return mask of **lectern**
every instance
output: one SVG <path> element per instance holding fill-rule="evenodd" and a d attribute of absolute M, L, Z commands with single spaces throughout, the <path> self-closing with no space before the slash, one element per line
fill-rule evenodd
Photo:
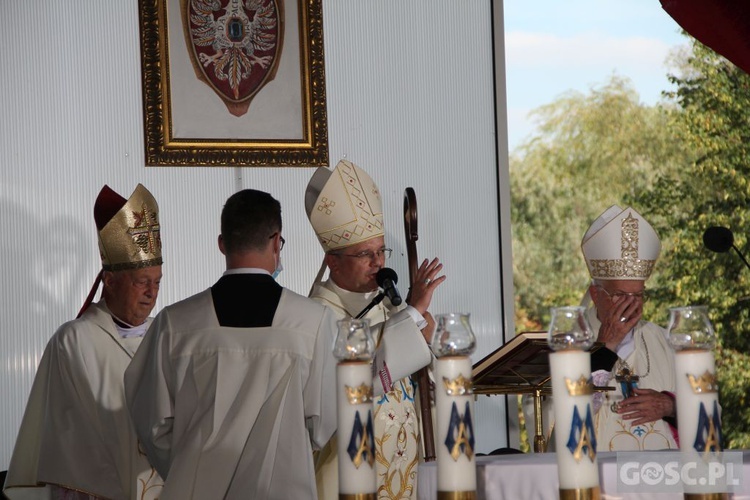
<path fill-rule="evenodd" d="M 542 396 L 551 394 L 550 373 L 548 355 L 551 351 L 547 343 L 547 332 L 523 332 L 478 362 L 473 367 L 472 376 L 474 384 L 474 393 L 490 395 L 499 394 L 532 394 L 534 398 L 535 433 L 533 446 L 534 452 L 545 452 L 547 447 L 546 439 L 544 435 L 542 417 Z M 603 343 L 595 343 L 591 350 L 593 352 L 602 347 Z M 605 388 L 595 388 L 600 390 Z"/>

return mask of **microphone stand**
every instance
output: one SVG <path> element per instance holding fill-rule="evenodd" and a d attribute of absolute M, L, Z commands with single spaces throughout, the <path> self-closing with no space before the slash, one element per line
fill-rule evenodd
<path fill-rule="evenodd" d="M 364 317 L 370 310 L 381 302 L 382 302 L 385 296 L 383 292 L 379 292 L 372 300 L 354 319 L 360 319 Z"/>
<path fill-rule="evenodd" d="M 750 269 L 750 265 L 744 256 L 738 248 L 733 244 L 732 243 L 732 247 L 736 252 L 744 264 Z"/>

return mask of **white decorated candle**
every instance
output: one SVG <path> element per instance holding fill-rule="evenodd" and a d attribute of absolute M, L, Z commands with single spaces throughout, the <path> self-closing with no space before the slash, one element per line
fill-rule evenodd
<path fill-rule="evenodd" d="M 718 397 L 718 384 L 716 380 L 714 355 L 711 351 L 703 350 L 686 350 L 675 353 L 677 414 L 679 424 L 678 429 L 681 444 L 687 445 L 698 453 L 702 453 L 706 451 L 721 451 L 721 430 Z"/>
<path fill-rule="evenodd" d="M 555 422 L 555 439 L 560 490 L 580 490 L 599 487 L 599 478 L 596 454 L 596 441 L 592 403 L 593 386 L 590 381 L 590 354 L 586 351 L 573 349 L 550 353 L 549 357 L 551 376 Z"/>
<path fill-rule="evenodd" d="M 435 383 L 435 406 L 437 426 L 436 439 L 438 470 L 438 494 L 451 493 L 453 498 L 474 498 L 476 487 L 476 473 L 474 423 L 474 399 L 471 380 L 472 366 L 469 356 L 446 356 L 436 360 Z"/>
<path fill-rule="evenodd" d="M 683 463 L 694 465 L 694 478 L 710 477 L 708 471 L 711 462 L 721 462 L 717 455 L 722 449 L 721 423 L 718 396 L 718 383 L 716 378 L 713 351 L 697 349 L 677 351 L 675 355 L 677 419 L 679 423 L 678 429 Z M 725 484 L 708 484 L 684 485 L 686 493 L 726 492 Z"/>
<path fill-rule="evenodd" d="M 375 498 L 376 486 L 375 457 L 375 446 L 373 432 L 373 393 L 370 363 L 366 361 L 347 361 L 338 363 L 337 370 L 338 428 L 338 453 L 339 491 L 340 495 L 359 495 L 355 498 Z"/>

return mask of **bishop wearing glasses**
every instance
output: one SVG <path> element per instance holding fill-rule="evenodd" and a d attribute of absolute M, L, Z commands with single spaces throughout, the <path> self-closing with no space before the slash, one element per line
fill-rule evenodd
<path fill-rule="evenodd" d="M 432 362 L 428 344 L 435 326 L 428 311 L 434 290 L 446 279 L 440 275 L 443 265 L 436 259 L 423 261 L 418 270 L 408 305 L 394 306 L 387 297 L 364 316 L 370 320 L 371 331 L 377 347 L 373 369 L 374 407 L 374 431 L 378 488 L 377 498 L 416 498 L 420 429 L 415 403 L 415 385 L 409 375 Z M 305 205 L 308 217 L 325 252 L 324 264 L 311 292 L 311 298 L 331 308 L 339 318 L 356 317 L 378 293 L 377 274 L 392 252 L 385 244 L 381 196 L 377 186 L 366 172 L 349 161 L 342 160 L 333 171 L 320 167 L 309 182 L 305 196 Z M 336 443 L 334 438 L 317 457 L 316 468 L 319 499 L 338 499 Z M 319 281 L 327 266 L 330 272 L 327 280 Z"/>
<path fill-rule="evenodd" d="M 613 205 L 594 221 L 583 237 L 582 250 L 592 281 L 583 305 L 588 305 L 587 317 L 597 337 L 606 346 L 592 354 L 592 375 L 595 386 L 609 386 L 612 390 L 595 394 L 594 405 L 597 443 L 599 451 L 657 450 L 677 448 L 674 392 L 675 388 L 674 356 L 664 329 L 642 318 L 646 282 L 651 275 L 661 250 L 660 240 L 654 229 L 636 210 Z"/>

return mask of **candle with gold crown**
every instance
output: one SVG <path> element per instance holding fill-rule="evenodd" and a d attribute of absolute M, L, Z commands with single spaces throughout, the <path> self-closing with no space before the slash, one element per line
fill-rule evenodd
<path fill-rule="evenodd" d="M 375 348 L 369 327 L 369 319 L 347 319 L 338 321 L 338 333 L 334 348 L 334 355 L 339 361 L 337 366 L 338 442 L 339 498 L 351 500 L 375 500 L 376 496 L 375 446 L 373 432 L 373 393 L 371 363 Z"/>
<path fill-rule="evenodd" d="M 549 356 L 553 397 L 553 407 L 555 419 L 555 433 L 560 499 L 600 499 L 598 466 L 596 452 L 596 439 L 592 403 L 593 385 L 591 381 L 590 356 L 588 350 L 593 344 L 593 332 L 586 318 L 584 307 L 558 307 L 551 310 L 552 317 L 548 333 L 548 343 L 553 352 Z"/>
<path fill-rule="evenodd" d="M 472 384 L 472 364 L 469 355 L 475 350 L 476 340 L 469 322 L 469 314 L 450 313 L 436 316 L 437 327 L 432 340 L 432 349 L 437 358 L 435 372 L 436 450 L 438 466 L 438 500 L 474 500 L 476 496 L 476 474 L 474 424 L 474 400 Z"/>
<path fill-rule="evenodd" d="M 715 481 L 709 481 L 710 470 L 721 464 L 722 438 L 720 410 L 718 398 L 718 388 L 713 351 L 715 343 L 715 334 L 705 306 L 671 307 L 668 329 L 669 343 L 675 351 L 676 391 L 676 405 L 681 455 L 684 465 L 688 464 L 694 472 L 693 477 L 699 479 L 693 484 L 684 484 L 685 498 L 690 500 L 728 498 L 726 484 Z"/>

